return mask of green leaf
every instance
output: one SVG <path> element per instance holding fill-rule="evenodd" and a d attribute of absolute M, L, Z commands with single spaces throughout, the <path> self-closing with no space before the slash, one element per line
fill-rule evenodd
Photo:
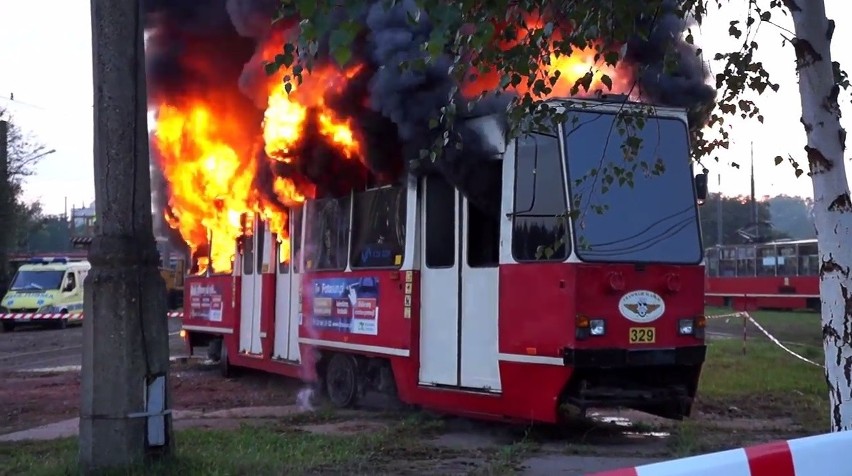
<path fill-rule="evenodd" d="M 303 18 L 310 18 L 316 13 L 317 9 L 317 0 L 296 0 L 296 8 L 299 14 Z"/>

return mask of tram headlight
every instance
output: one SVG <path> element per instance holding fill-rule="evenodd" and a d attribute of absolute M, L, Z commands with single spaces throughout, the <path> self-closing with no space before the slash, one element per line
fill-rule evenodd
<path fill-rule="evenodd" d="M 678 322 L 678 335 L 693 335 L 695 328 L 695 324 L 693 319 L 680 319 Z"/>
<path fill-rule="evenodd" d="M 698 338 L 704 338 L 705 317 L 701 316 L 696 318 L 692 318 L 680 319 L 678 322 L 678 335 L 692 335 Z"/>
<path fill-rule="evenodd" d="M 576 338 L 579 340 L 583 340 L 591 336 L 601 336 L 605 335 L 605 320 L 600 318 L 590 318 L 582 314 L 576 316 Z"/>
<path fill-rule="evenodd" d="M 590 335 L 595 336 L 601 336 L 605 335 L 605 319 L 589 319 L 589 329 Z"/>

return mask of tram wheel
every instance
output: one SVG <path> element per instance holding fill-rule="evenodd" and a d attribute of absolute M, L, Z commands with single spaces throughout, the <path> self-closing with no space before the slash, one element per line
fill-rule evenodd
<path fill-rule="evenodd" d="M 343 408 L 354 406 L 358 399 L 359 395 L 359 378 L 358 367 L 356 359 L 350 355 L 337 353 L 333 355 L 327 365 L 325 375 L 326 391 L 330 401 L 337 407 Z"/>
<path fill-rule="evenodd" d="M 228 349 L 223 337 L 221 340 L 221 347 L 219 361 L 219 371 L 222 377 L 226 378 L 230 378 L 234 376 L 234 370 L 229 362 Z"/>

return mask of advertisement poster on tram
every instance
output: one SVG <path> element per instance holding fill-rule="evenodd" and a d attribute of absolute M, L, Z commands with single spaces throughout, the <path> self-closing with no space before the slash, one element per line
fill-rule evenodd
<path fill-rule="evenodd" d="M 190 294 L 190 301 L 189 318 L 214 322 L 221 322 L 223 318 L 223 291 L 218 283 L 192 283 L 189 290 Z"/>
<path fill-rule="evenodd" d="M 379 314 L 378 299 L 379 295 L 378 278 L 372 277 L 357 277 L 355 278 L 338 278 L 316 279 L 312 281 L 312 308 L 308 324 L 319 330 L 329 330 L 344 333 L 370 335 L 378 335 L 378 320 Z"/>

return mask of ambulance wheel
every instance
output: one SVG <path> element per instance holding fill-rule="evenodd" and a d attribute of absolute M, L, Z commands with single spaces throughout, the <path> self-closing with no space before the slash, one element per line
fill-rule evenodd
<path fill-rule="evenodd" d="M 336 352 L 331 358 L 327 365 L 325 372 L 325 376 L 326 392 L 330 401 L 337 407 L 342 408 L 351 407 L 355 405 L 359 397 L 359 375 L 357 361 L 353 356 Z"/>
<path fill-rule="evenodd" d="M 2 330 L 5 332 L 13 332 L 15 327 L 15 323 L 11 321 L 3 321 L 2 324 Z"/>

